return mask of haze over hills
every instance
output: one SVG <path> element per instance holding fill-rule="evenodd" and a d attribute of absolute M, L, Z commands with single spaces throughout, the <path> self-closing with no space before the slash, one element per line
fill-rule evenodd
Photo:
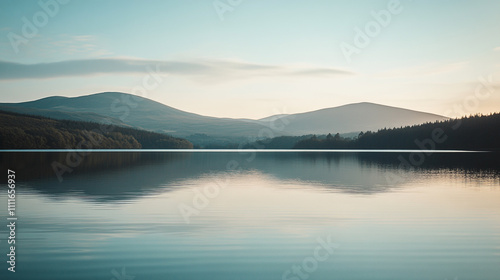
<path fill-rule="evenodd" d="M 262 136 L 262 128 L 272 129 L 273 136 L 288 135 L 296 136 L 310 134 L 345 133 L 403 126 L 448 119 L 443 116 L 376 104 L 370 103 L 358 103 L 304 113 L 273 116 L 258 120 L 222 118 L 204 116 L 179 110 L 146 98 L 124 93 L 112 92 L 101 93 L 71 98 L 55 96 L 29 102 L 15 103 L 0 103 L 0 108 L 4 110 L 41 115 L 57 119 L 74 119 L 108 123 L 111 122 L 118 125 L 128 126 L 185 137 L 195 134 L 205 134 L 212 137 L 254 137 Z"/>
<path fill-rule="evenodd" d="M 365 102 L 361 103 L 355 103 L 332 108 L 327 108 L 310 112 L 296 114 L 272 116 L 264 119 L 266 121 L 275 119 L 286 118 L 288 121 L 283 132 L 286 135 L 293 135 L 297 136 L 311 134 L 340 133 L 355 132 L 371 130 L 377 130 L 383 128 L 391 128 L 444 120 L 449 119 L 443 116 L 394 107 L 371 103 Z M 329 130 L 325 132 L 325 128 Z"/>
<path fill-rule="evenodd" d="M 207 117 L 179 110 L 157 102 L 152 100 L 124 93 L 111 92 L 107 92 L 71 98 L 56 96 L 33 101 L 13 104 L 0 104 L 1 109 L 8 110 L 7 107 L 20 108 L 33 108 L 37 110 L 49 110 L 53 112 L 80 113 L 91 113 L 98 114 L 104 122 L 109 118 L 120 120 L 124 124 L 139 128 L 183 137 L 197 133 L 201 133 L 211 135 L 222 135 L 231 137 L 248 136 L 254 135 L 261 129 L 262 125 L 242 120 Z M 49 116 L 49 117 L 60 118 L 57 116 Z"/>

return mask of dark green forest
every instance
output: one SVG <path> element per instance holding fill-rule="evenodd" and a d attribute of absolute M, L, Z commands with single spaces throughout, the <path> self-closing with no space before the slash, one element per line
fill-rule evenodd
<path fill-rule="evenodd" d="M 194 147 L 188 140 L 172 137 L 167 135 L 141 130 L 123 127 L 99 124 L 98 123 L 64 120 L 56 120 L 39 116 L 24 115 L 10 112 L 0 111 L 0 149 L 190 149 Z"/>
<path fill-rule="evenodd" d="M 334 135 L 330 134 L 325 138 L 321 139 L 315 136 L 297 142 L 294 147 L 296 149 L 426 149 L 431 150 L 435 149 L 442 150 L 467 150 L 500 151 L 500 113 L 486 115 L 478 115 L 438 122 L 390 129 L 382 129 L 375 132 L 369 131 L 360 133 L 358 137 L 351 139 L 342 137 L 338 134 Z"/>
<path fill-rule="evenodd" d="M 302 136 L 282 136 L 271 138 L 256 141 L 251 143 L 247 143 L 241 147 L 244 149 L 293 149 L 297 143 L 311 138 L 316 136 L 316 139 L 323 139 L 327 136 L 323 135 L 318 136 L 310 135 L 306 135 Z"/>
<path fill-rule="evenodd" d="M 500 113 L 486 115 L 478 115 L 438 122 L 390 129 L 384 128 L 375 132 L 369 131 L 359 133 L 358 137 L 348 138 L 336 133 L 325 135 L 283 136 L 270 139 L 265 139 L 243 145 L 234 143 L 226 139 L 210 139 L 201 147 L 195 148 L 292 149 L 414 149 L 481 150 L 500 151 Z M 0 111 L 0 149 L 190 149 L 194 146 L 187 140 L 173 137 L 163 134 L 131 128 L 116 126 L 108 126 L 96 123 L 65 120 L 56 120 L 44 117 L 19 114 L 10 112 Z M 201 134 L 193 139 L 204 138 Z"/>

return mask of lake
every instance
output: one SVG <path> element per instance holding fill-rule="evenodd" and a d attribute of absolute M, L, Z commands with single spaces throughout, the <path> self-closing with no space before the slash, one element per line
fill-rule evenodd
<path fill-rule="evenodd" d="M 113 279 L 117 280 L 194 279 L 288 279 L 292 280 L 305 279 L 500 279 L 500 172 L 499 155 L 494 153 L 432 153 L 416 164 L 409 164 L 411 153 L 397 152 L 362 153 L 356 152 L 309 153 L 305 152 L 257 153 L 250 151 L 246 153 L 233 152 L 215 153 L 166 152 L 148 153 L 123 152 L 109 153 L 92 153 L 76 159 L 68 153 L 0 153 L 0 160 L 5 176 L 0 194 L 1 232 L 1 279 Z M 8 237 L 7 226 L 7 168 L 16 171 L 16 273 L 7 271 Z M 56 176 L 53 166 L 58 167 L 60 178 Z"/>

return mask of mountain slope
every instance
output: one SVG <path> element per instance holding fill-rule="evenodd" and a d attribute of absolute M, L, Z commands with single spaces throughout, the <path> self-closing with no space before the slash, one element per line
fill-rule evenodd
<path fill-rule="evenodd" d="M 277 116 L 278 121 L 286 119 L 286 125 L 283 132 L 286 135 L 292 135 L 297 136 L 311 134 L 346 133 L 358 131 L 377 130 L 383 128 L 391 128 L 444 120 L 449 119 L 443 116 L 377 104 L 364 102 L 346 105 L 332 108 L 328 108 L 310 112 Z M 266 118 L 271 120 L 273 116 Z"/>
<path fill-rule="evenodd" d="M 30 108 L 26 107 L 4 106 L 0 106 L 0 110 L 12 112 L 20 114 L 42 116 L 48 118 L 59 120 L 66 120 L 81 121 L 101 123 L 111 124 L 113 125 L 125 127 L 131 127 L 120 120 L 115 118 L 107 117 L 95 113 L 87 112 L 81 112 L 63 111 L 42 109 Z"/>
<path fill-rule="evenodd" d="M 22 114 L 33 110 L 33 114 L 40 112 L 45 112 L 47 116 L 71 113 L 82 116 L 92 116 L 92 121 L 100 122 L 99 117 L 103 120 L 109 118 L 130 126 L 184 137 L 195 134 L 205 134 L 211 137 L 258 137 L 263 128 L 272 128 L 274 136 L 287 135 L 297 136 L 309 134 L 345 133 L 358 131 L 377 130 L 385 127 L 390 128 L 448 119 L 442 116 L 370 103 L 360 103 L 297 114 L 272 116 L 259 120 L 221 118 L 209 117 L 182 111 L 148 99 L 124 93 L 107 92 L 71 98 L 65 97 L 50 97 L 34 101 L 19 103 L 4 103 L 0 105 L 3 110 L 22 110 Z"/>
<path fill-rule="evenodd" d="M 115 127 L 103 126 L 97 123 L 65 120 L 56 120 L 38 116 L 25 115 L 9 112 L 0 111 L 0 149 L 111 149 L 191 149 L 193 146 L 189 141 L 162 134 L 141 130 L 116 126 Z"/>
<path fill-rule="evenodd" d="M 37 110 L 44 110 L 83 113 L 93 113 L 102 116 L 103 120 L 110 117 L 119 120 L 128 125 L 139 128 L 159 132 L 166 133 L 177 136 L 186 136 L 198 133 L 210 135 L 220 135 L 236 137 L 252 136 L 256 136 L 263 125 L 243 120 L 235 119 L 207 117 L 182 111 L 148 99 L 124 93 L 110 92 L 95 94 L 71 98 L 63 97 L 51 97 L 29 102 L 10 104 L 6 103 L 0 104 L 1 109 L 8 110 L 9 107 L 18 109 L 21 108 L 33 108 Z"/>

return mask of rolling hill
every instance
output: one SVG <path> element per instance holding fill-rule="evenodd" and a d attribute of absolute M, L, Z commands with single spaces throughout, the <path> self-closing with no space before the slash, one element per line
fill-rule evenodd
<path fill-rule="evenodd" d="M 60 119 L 59 114 L 95 114 L 92 121 L 103 122 L 109 119 L 118 120 L 125 125 L 147 130 L 183 137 L 198 133 L 210 135 L 220 135 L 232 137 L 251 136 L 257 134 L 263 125 L 248 121 L 235 119 L 207 117 L 182 111 L 148 99 L 123 93 L 107 92 L 71 98 L 56 96 L 28 102 L 16 103 L 0 103 L 0 109 L 14 111 L 34 109 L 34 114 L 42 109 L 46 114 L 43 116 Z"/>
<path fill-rule="evenodd" d="M 443 116 L 394 107 L 365 102 L 361 103 L 350 104 L 332 108 L 328 108 L 310 112 L 295 114 L 271 116 L 260 120 L 262 122 L 269 122 L 269 120 L 287 118 L 287 123 L 282 134 L 296 136 L 312 134 L 345 133 L 372 130 L 377 130 L 383 128 L 392 128 L 424 123 L 447 120 L 448 118 Z"/>
<path fill-rule="evenodd" d="M 204 116 L 179 110 L 149 99 L 124 93 L 112 92 L 101 93 L 71 98 L 56 96 L 28 102 L 16 103 L 0 103 L 0 108 L 3 110 L 40 115 L 56 119 L 73 119 L 81 120 L 86 118 L 90 121 L 97 122 L 111 122 L 121 126 L 127 126 L 184 137 L 196 134 L 212 137 L 258 137 L 263 128 L 272 128 L 274 136 L 287 135 L 296 136 L 310 134 L 345 133 L 396 127 L 439 121 L 447 119 L 443 116 L 370 103 L 358 103 L 303 113 L 273 116 L 259 120 L 222 118 Z"/>

